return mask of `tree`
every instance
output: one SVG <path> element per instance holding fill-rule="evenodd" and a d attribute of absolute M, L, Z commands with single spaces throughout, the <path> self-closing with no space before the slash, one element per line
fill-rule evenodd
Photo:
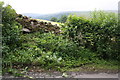
<path fill-rule="evenodd" d="M 2 44 L 3 49 L 3 53 L 8 53 L 8 52 L 4 52 L 7 50 L 8 51 L 8 49 L 8 47 L 10 51 L 11 50 L 15 49 L 15 46 L 19 46 L 20 44 L 20 33 L 21 25 L 15 20 L 17 16 L 17 14 L 15 10 L 9 5 L 5 6 L 3 6 L 3 2 L 0 2 L 0 6 L 2 9 L 1 14 L 2 12 L 2 40 L 3 46 Z M 7 47 L 7 49 L 5 48 Z"/>
<path fill-rule="evenodd" d="M 57 22 L 58 21 L 56 17 L 52 17 L 50 20 L 50 21 Z"/>
<path fill-rule="evenodd" d="M 62 23 L 65 23 L 67 19 L 67 16 L 66 15 L 62 15 L 59 21 Z"/>

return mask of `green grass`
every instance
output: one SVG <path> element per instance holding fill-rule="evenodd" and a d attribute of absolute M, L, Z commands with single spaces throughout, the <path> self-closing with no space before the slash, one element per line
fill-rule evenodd
<path fill-rule="evenodd" d="M 99 60 L 100 63 L 87 64 L 85 65 L 73 68 L 62 68 L 61 71 L 70 71 L 77 72 L 75 71 L 86 72 L 84 71 L 89 72 L 89 71 L 96 72 L 94 71 L 102 72 L 100 71 L 104 72 L 108 71 L 111 72 L 109 71 L 118 72 L 118 62 L 116 61 L 109 61 Z"/>
<path fill-rule="evenodd" d="M 56 25 L 56 23 L 59 27 L 60 25 L 59 24 L 61 23 L 55 22 L 54 22 L 46 20 L 40 19 L 36 19 L 39 21 L 41 21 L 49 23 L 49 21 L 52 25 Z"/>

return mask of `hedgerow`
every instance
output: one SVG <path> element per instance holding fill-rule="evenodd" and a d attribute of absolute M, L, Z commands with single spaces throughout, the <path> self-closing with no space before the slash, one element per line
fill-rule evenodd
<path fill-rule="evenodd" d="M 102 11 L 94 11 L 91 16 L 91 18 L 87 18 L 79 17 L 74 15 L 70 15 L 68 18 L 67 22 L 66 23 L 67 30 L 66 31 L 69 37 L 71 37 L 72 40 L 76 43 L 85 48 L 89 49 L 94 52 L 97 52 L 97 54 L 100 58 L 107 59 L 117 59 L 118 57 L 118 47 L 117 49 L 118 45 L 117 43 L 118 41 L 118 35 L 117 31 L 118 25 L 118 19 L 116 14 L 114 13 L 109 13 Z"/>

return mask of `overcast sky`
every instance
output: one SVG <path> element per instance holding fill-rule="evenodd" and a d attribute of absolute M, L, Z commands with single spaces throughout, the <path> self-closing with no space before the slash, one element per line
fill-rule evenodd
<path fill-rule="evenodd" d="M 117 10 L 118 8 L 118 4 L 119 0 L 0 0 L 0 1 L 4 1 L 6 4 L 10 4 L 17 12 L 18 13 L 38 13 L 43 14 L 54 13 L 64 11 L 92 11 L 96 9 L 97 10 Z"/>

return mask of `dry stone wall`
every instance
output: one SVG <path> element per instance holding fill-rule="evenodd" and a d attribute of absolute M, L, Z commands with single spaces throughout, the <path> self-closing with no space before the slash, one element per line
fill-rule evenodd
<path fill-rule="evenodd" d="M 30 32 L 34 32 L 38 31 L 43 30 L 46 32 L 52 32 L 56 34 L 59 34 L 61 32 L 60 27 L 56 24 L 54 25 L 50 22 L 38 21 L 40 20 L 33 19 L 26 16 L 24 16 L 20 14 L 19 13 L 16 19 L 16 21 L 20 23 L 23 27 L 22 31 L 30 33 Z"/>

